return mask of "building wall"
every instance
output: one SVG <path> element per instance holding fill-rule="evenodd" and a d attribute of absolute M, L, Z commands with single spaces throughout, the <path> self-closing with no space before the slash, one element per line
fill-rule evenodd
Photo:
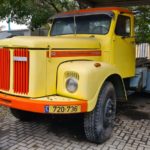
<path fill-rule="evenodd" d="M 32 31 L 28 29 L 24 30 L 19 30 L 5 31 L 1 31 L 0 34 L 0 39 L 7 38 L 7 37 L 11 37 L 11 35 L 14 36 L 47 36 L 48 34 L 48 30 L 46 29 L 39 29 Z"/>
<path fill-rule="evenodd" d="M 137 44 L 136 47 L 136 56 L 137 58 L 142 57 L 148 57 L 146 58 L 150 59 L 150 44 L 146 43 L 141 43 L 143 44 Z"/>

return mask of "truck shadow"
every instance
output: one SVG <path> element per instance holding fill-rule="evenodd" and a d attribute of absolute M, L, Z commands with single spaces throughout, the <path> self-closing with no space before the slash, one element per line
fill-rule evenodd
<path fill-rule="evenodd" d="M 62 137 L 64 136 L 69 138 L 70 139 L 79 141 L 86 141 L 86 138 L 84 133 L 83 122 L 83 114 L 79 114 L 81 115 L 39 115 L 38 119 L 37 119 L 34 121 L 43 122 L 42 124 L 47 124 L 47 132 L 50 132 L 54 134 L 58 137 Z"/>
<path fill-rule="evenodd" d="M 67 116 L 59 115 L 61 116 L 56 116 L 56 118 L 54 118 L 53 117 L 51 126 L 50 131 L 56 132 L 55 133 L 58 137 L 60 133 L 62 134 L 66 134 L 67 132 L 67 136 L 71 137 L 70 136 L 70 134 L 73 139 L 82 140 L 84 141 L 86 139 L 85 137 L 83 125 L 83 115 Z"/>
<path fill-rule="evenodd" d="M 129 119 L 135 120 L 148 119 L 149 121 L 150 117 L 150 94 L 143 94 L 145 93 L 140 94 L 136 93 L 137 94 L 134 94 L 128 97 L 128 101 L 123 103 L 117 103 L 117 116 L 123 117 L 127 117 Z"/>

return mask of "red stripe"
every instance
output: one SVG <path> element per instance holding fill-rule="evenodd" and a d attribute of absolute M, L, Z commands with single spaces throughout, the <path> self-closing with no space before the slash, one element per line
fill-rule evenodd
<path fill-rule="evenodd" d="M 54 51 L 51 52 L 51 57 L 78 57 L 89 56 L 101 56 L 101 51 L 99 50 L 85 51 L 84 50 L 80 51 L 82 50 L 78 51 L 71 50 L 69 51 L 56 51 L 58 50 Z M 49 56 L 50 57 L 49 55 L 46 56 Z"/>
<path fill-rule="evenodd" d="M 28 94 L 29 90 L 29 53 L 28 49 L 15 49 L 14 54 L 14 56 L 23 57 L 27 57 L 27 61 L 14 61 L 14 92 L 17 93 L 24 94 Z"/>
<path fill-rule="evenodd" d="M 9 49 L 5 48 L 1 48 L 0 51 L 0 89 L 7 91 L 9 91 L 10 87 L 10 53 Z"/>
<path fill-rule="evenodd" d="M 127 9 L 118 7 L 102 7 L 98 8 L 94 8 L 82 9 L 73 11 L 65 12 L 64 12 L 57 15 L 66 15 L 70 14 L 71 15 L 76 14 L 80 14 L 93 12 L 106 11 L 114 11 L 114 10 L 126 13 L 128 13 L 132 14 L 132 12 Z"/>

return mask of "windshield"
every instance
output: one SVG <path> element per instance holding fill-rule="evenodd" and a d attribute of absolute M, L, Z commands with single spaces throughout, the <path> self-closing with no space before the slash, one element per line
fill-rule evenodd
<path fill-rule="evenodd" d="M 111 21 L 111 17 L 103 14 L 104 15 L 96 15 L 82 16 L 70 17 L 62 18 L 58 18 L 54 19 L 54 21 L 53 26 L 51 32 L 51 36 L 61 35 L 74 34 L 101 34 L 103 35 L 108 33 L 109 31 Z"/>

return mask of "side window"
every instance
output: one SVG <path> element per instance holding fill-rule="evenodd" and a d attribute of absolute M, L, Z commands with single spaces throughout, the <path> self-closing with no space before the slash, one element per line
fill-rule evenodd
<path fill-rule="evenodd" d="M 121 15 L 119 15 L 118 18 L 116 27 L 115 31 L 116 35 L 123 36 L 130 36 L 131 34 L 131 22 L 130 17 L 125 16 Z"/>

